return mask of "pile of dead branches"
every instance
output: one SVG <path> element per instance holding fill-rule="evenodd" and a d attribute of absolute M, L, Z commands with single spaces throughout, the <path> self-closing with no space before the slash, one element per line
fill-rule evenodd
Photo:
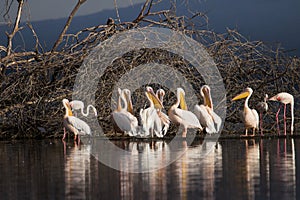
<path fill-rule="evenodd" d="M 113 35 L 139 27 L 162 27 L 178 31 L 194 38 L 204 45 L 207 51 L 214 60 L 222 76 L 227 94 L 227 114 L 224 128 L 224 132 L 232 132 L 235 124 L 240 122 L 238 112 L 241 108 L 241 103 L 232 103 L 230 99 L 245 88 L 250 87 L 255 91 L 250 101 L 250 105 L 254 108 L 258 101 L 262 101 L 264 94 L 274 95 L 279 92 L 286 91 L 294 95 L 296 104 L 295 108 L 299 107 L 299 87 L 300 81 L 299 58 L 288 57 L 280 48 L 272 48 L 259 41 L 249 41 L 234 30 L 229 30 L 221 35 L 194 24 L 202 24 L 207 20 L 201 14 L 197 13 L 189 17 L 183 16 L 178 16 L 170 9 L 152 12 L 152 8 L 156 2 L 148 0 L 137 14 L 137 18 L 130 22 L 117 23 L 110 18 L 106 24 L 90 27 L 73 34 L 65 34 L 78 8 L 86 1 L 79 0 L 69 18 L 66 25 L 51 51 L 40 53 L 40 44 L 32 26 L 28 25 L 36 39 L 36 47 L 35 51 L 17 52 L 12 51 L 12 39 L 18 30 L 19 22 L 18 17 L 13 30 L 8 36 L 8 47 L 1 47 L 2 55 L 0 62 L 1 67 L 0 120 L 0 127 L 1 137 L 47 137 L 60 136 L 62 132 L 62 117 L 64 113 L 61 101 L 65 98 L 72 99 L 75 78 L 82 63 L 86 57 L 93 48 Z M 109 133 L 112 129 L 110 120 L 112 91 L 119 79 L 130 70 L 140 65 L 155 62 L 169 66 L 175 70 L 179 70 L 191 84 L 198 95 L 199 103 L 201 103 L 199 89 L 205 83 L 199 73 L 185 60 L 178 55 L 174 55 L 159 49 L 140 49 L 134 52 L 130 52 L 117 59 L 107 67 L 105 73 L 100 79 L 96 93 L 95 106 L 98 111 L 98 120 L 105 133 Z M 146 85 L 132 92 L 135 113 L 138 117 L 139 109 L 144 107 L 147 102 L 144 93 Z M 149 82 L 154 89 L 163 88 L 167 92 L 164 103 L 166 111 L 174 103 L 176 98 L 174 93 L 164 86 Z M 268 122 L 265 128 L 274 129 L 274 112 L 278 104 L 273 104 L 266 118 Z M 21 12 L 23 0 L 19 0 L 19 12 Z M 296 111 L 296 130 L 299 125 Z M 172 133 L 173 128 L 168 132 Z M 132 82 L 136 80 L 127 80 Z"/>

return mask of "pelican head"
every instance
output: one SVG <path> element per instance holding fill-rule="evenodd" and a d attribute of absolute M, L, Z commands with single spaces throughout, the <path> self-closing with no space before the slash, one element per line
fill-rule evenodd
<path fill-rule="evenodd" d="M 62 102 L 65 108 L 66 108 L 66 112 L 68 116 L 72 116 L 73 115 L 72 112 L 70 104 L 68 99 L 63 99 Z"/>
<path fill-rule="evenodd" d="M 164 108 L 163 107 L 162 103 L 155 94 L 152 87 L 148 86 L 146 88 L 146 95 L 150 100 L 151 101 L 153 102 L 155 108 L 160 109 Z"/>
<path fill-rule="evenodd" d="M 163 99 L 165 95 L 165 91 L 162 89 L 158 89 L 156 92 L 156 96 L 158 97 L 161 102 L 163 102 Z"/>
<path fill-rule="evenodd" d="M 70 108 L 70 104 L 68 99 L 63 99 L 62 102 L 64 106 Z"/>
<path fill-rule="evenodd" d="M 232 101 L 238 100 L 241 99 L 248 97 L 252 95 L 253 91 L 250 87 L 247 87 L 243 92 L 233 98 Z"/>
<path fill-rule="evenodd" d="M 178 99 L 180 104 L 180 108 L 184 110 L 187 110 L 187 106 L 185 100 L 185 91 L 181 88 L 177 88 L 177 99 Z"/>
<path fill-rule="evenodd" d="M 210 91 L 210 87 L 207 85 L 203 85 L 200 90 L 200 95 L 203 97 L 204 101 L 204 105 L 206 105 L 211 108 L 213 107 L 211 97 Z"/>
<path fill-rule="evenodd" d="M 123 89 L 123 92 L 127 101 L 127 102 L 131 102 L 131 94 L 130 90 L 126 89 Z"/>

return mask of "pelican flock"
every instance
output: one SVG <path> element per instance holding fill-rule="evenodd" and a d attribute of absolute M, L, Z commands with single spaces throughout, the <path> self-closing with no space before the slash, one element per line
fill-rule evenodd
<path fill-rule="evenodd" d="M 127 89 L 123 89 L 118 88 L 118 97 L 117 108 L 111 114 L 111 118 L 115 132 L 120 132 L 131 137 L 151 137 L 163 138 L 167 133 L 171 123 L 181 126 L 183 130 L 180 137 L 187 138 L 187 130 L 190 128 L 197 129 L 207 134 L 219 133 L 222 122 L 222 120 L 214 111 L 214 105 L 212 99 L 210 86 L 204 84 L 200 90 L 200 95 L 203 100 L 203 104 L 195 104 L 193 112 L 189 111 L 185 99 L 185 91 L 181 88 L 177 88 L 176 93 L 176 101 L 168 110 L 166 115 L 163 104 L 165 93 L 164 89 L 158 89 L 155 94 L 152 87 L 146 86 L 145 95 L 149 103 L 149 107 L 140 109 L 139 113 L 140 125 L 138 118 L 134 115 L 133 106 L 131 98 L 131 91 Z M 268 95 L 266 93 L 263 101 L 258 103 L 255 110 L 249 107 L 249 101 L 254 91 L 248 86 L 243 92 L 235 96 L 232 101 L 246 98 L 241 115 L 245 128 L 245 132 L 244 136 L 248 136 L 248 130 L 252 129 L 252 136 L 254 136 L 256 130 L 261 130 L 261 135 L 263 135 L 263 113 L 268 112 L 268 106 L 267 101 L 277 101 L 282 103 L 279 108 L 276 114 L 276 119 L 279 133 L 279 114 L 282 104 L 284 105 L 284 133 L 286 136 L 286 108 L 287 104 L 291 104 L 291 134 L 293 134 L 294 128 L 294 98 L 290 93 L 282 92 L 268 99 Z M 77 110 L 81 110 L 81 114 L 86 117 L 89 113 L 91 107 L 96 117 L 98 112 L 93 105 L 88 105 L 85 113 L 84 110 L 85 107 L 83 102 L 79 100 L 74 100 L 70 102 L 66 99 L 63 99 L 63 104 L 66 112 L 63 119 L 64 131 L 63 140 L 66 138 L 67 130 L 74 133 L 74 140 L 80 139 L 79 135 L 86 134 L 91 136 L 91 130 L 88 124 L 84 121 L 74 116 L 72 111 Z M 260 114 L 259 116 L 257 110 Z"/>

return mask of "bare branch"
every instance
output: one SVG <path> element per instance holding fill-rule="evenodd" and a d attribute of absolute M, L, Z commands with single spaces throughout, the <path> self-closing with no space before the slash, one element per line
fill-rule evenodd
<path fill-rule="evenodd" d="M 12 49 L 12 40 L 14 36 L 19 30 L 19 25 L 22 12 L 22 9 L 24 4 L 24 0 L 18 0 L 19 5 L 18 6 L 17 16 L 16 17 L 14 26 L 13 31 L 9 34 L 7 34 L 8 39 L 7 50 L 7 55 L 8 57 L 11 53 Z"/>
<path fill-rule="evenodd" d="M 57 48 L 62 41 L 65 34 L 69 27 L 74 16 L 82 4 L 86 2 L 86 0 L 78 0 L 78 1 L 76 5 L 69 16 L 69 17 L 64 27 L 64 28 L 58 38 L 53 47 L 51 51 L 52 52 L 56 51 Z"/>

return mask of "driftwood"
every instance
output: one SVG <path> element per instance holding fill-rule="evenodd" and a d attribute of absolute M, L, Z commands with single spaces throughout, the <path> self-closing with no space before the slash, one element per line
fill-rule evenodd
<path fill-rule="evenodd" d="M 299 108 L 300 64 L 299 58 L 288 56 L 282 49 L 269 47 L 261 41 L 250 41 L 235 30 L 228 29 L 226 33 L 220 34 L 207 30 L 203 25 L 208 20 L 202 13 L 194 13 L 190 16 L 176 16 L 171 9 L 152 12 L 153 1 L 148 0 L 137 14 L 137 18 L 130 22 L 122 22 L 109 19 L 107 24 L 90 27 L 73 34 L 66 34 L 67 29 L 78 7 L 86 1 L 79 1 L 68 19 L 65 27 L 51 51 L 42 53 L 38 50 L 41 46 L 32 26 L 28 25 L 36 39 L 36 47 L 34 51 L 18 52 L 11 51 L 13 44 L 9 42 L 8 46 L 0 48 L 1 52 L 6 54 L 0 58 L 1 69 L 0 118 L 0 129 L 1 137 L 54 137 L 62 135 L 62 121 L 63 111 L 61 102 L 63 98 L 71 99 L 76 75 L 84 59 L 93 48 L 113 35 L 138 27 L 157 26 L 179 31 L 198 40 L 205 48 L 216 64 L 222 76 L 227 95 L 227 114 L 223 134 L 240 130 L 235 125 L 240 122 L 237 111 L 241 109 L 242 102 L 231 103 L 230 99 L 246 87 L 253 87 L 254 93 L 249 103 L 253 108 L 258 101 L 262 101 L 266 92 L 271 96 L 282 91 L 286 91 L 294 95 L 296 103 L 295 108 Z M 177 55 L 173 55 L 158 49 L 141 49 L 134 52 L 128 53 L 117 59 L 107 68 L 105 73 L 100 79 L 96 93 L 95 106 L 98 111 L 98 120 L 105 133 L 110 133 L 112 128 L 109 116 L 112 111 L 110 106 L 113 88 L 122 75 L 140 65 L 159 60 L 159 64 L 167 64 L 175 70 L 179 70 L 192 85 L 201 103 L 199 89 L 205 83 L 199 74 L 192 68 L 188 67 L 189 63 Z M 143 86 L 135 91 L 132 90 L 135 112 L 138 116 L 139 109 L 145 106 L 146 100 Z M 265 117 L 265 129 L 275 130 L 275 119 L 274 112 L 278 105 L 273 103 L 269 112 Z M 155 89 L 162 88 L 166 89 L 165 106 L 166 111 L 175 102 L 175 95 L 169 89 L 157 84 L 149 83 Z M 8 35 L 10 42 L 18 28 L 18 21 L 15 29 Z M 296 134 L 299 126 L 297 111 L 295 123 Z M 175 133 L 176 127 L 172 126 L 168 134 Z M 23 1 L 19 1 L 21 7 Z"/>

